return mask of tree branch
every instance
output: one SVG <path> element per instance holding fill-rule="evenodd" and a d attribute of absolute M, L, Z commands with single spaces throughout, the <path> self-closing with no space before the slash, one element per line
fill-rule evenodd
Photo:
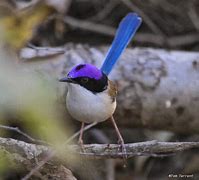
<path fill-rule="evenodd" d="M 18 167 L 23 167 L 24 171 L 30 172 L 22 179 L 28 179 L 32 176 L 40 176 L 53 177 L 57 177 L 61 179 L 75 180 L 75 178 L 72 174 L 69 169 L 65 168 L 61 163 L 56 163 L 57 161 L 58 153 L 49 147 L 41 145 L 30 144 L 25 142 L 13 139 L 7 138 L 0 138 L 0 145 L 1 153 L 5 154 L 8 159 L 16 164 L 15 168 Z M 131 158 L 135 156 L 148 156 L 157 157 L 168 156 L 194 148 L 199 148 L 199 142 L 160 142 L 153 140 L 155 141 L 148 141 L 144 142 L 134 143 L 125 144 L 127 152 L 127 157 Z M 81 152 L 81 148 L 76 145 L 64 145 L 61 149 L 65 157 L 70 159 L 72 154 L 76 156 L 78 155 L 91 158 L 95 158 L 97 157 L 103 159 L 112 158 L 112 159 L 125 157 L 120 150 L 120 145 L 116 144 L 89 144 L 84 146 L 84 152 Z M 39 166 L 38 161 L 43 163 L 41 168 L 36 168 L 41 166 Z M 52 173 L 51 169 L 55 169 Z M 52 154 L 53 152 L 53 156 L 48 156 Z M 50 161 L 49 164 L 45 162 Z"/>
<path fill-rule="evenodd" d="M 153 141 L 148 141 L 144 142 L 134 143 L 125 144 L 125 145 L 127 152 L 127 157 L 130 158 L 136 156 L 149 156 L 158 157 L 174 155 L 176 153 L 190 149 L 195 148 L 199 148 L 199 142 L 159 142 L 155 140 Z M 110 144 L 106 145 L 102 144 L 92 144 L 88 145 L 85 145 L 85 152 L 81 152 L 80 154 L 86 156 L 92 157 L 107 158 L 123 158 L 123 155 L 120 151 L 120 145 L 114 144 Z"/>
<path fill-rule="evenodd" d="M 163 31 L 151 20 L 150 16 L 146 15 L 144 11 L 143 11 L 138 7 L 134 4 L 133 3 L 132 1 L 128 0 L 120 0 L 128 7 L 133 11 L 137 12 L 143 19 L 145 23 L 149 26 L 154 33 L 159 34 L 163 36 L 165 36 Z"/>
<path fill-rule="evenodd" d="M 44 141 L 37 139 L 34 138 L 29 135 L 21 130 L 17 127 L 13 127 L 4 125 L 0 125 L 0 128 L 3 129 L 15 132 L 21 135 L 26 138 L 31 142 L 33 143 L 37 143 L 46 145 L 50 145 L 45 141 Z"/>
<path fill-rule="evenodd" d="M 12 170 L 17 169 L 15 170 L 19 171 L 23 169 L 23 173 L 31 171 L 37 164 L 37 162 L 45 157 L 50 151 L 50 149 L 46 146 L 31 144 L 13 139 L 9 138 L 0 138 L 0 152 L 4 159 L 6 159 L 6 163 L 5 165 L 7 169 L 11 168 Z M 76 180 L 71 171 L 61 164 L 57 164 L 55 161 L 54 163 L 50 163 L 45 165 L 41 170 L 42 171 L 34 173 L 34 178 L 37 177 L 37 178 L 46 179 L 52 178 L 55 180 Z M 1 164 L 2 168 L 5 164 Z"/>
<path fill-rule="evenodd" d="M 153 141 L 148 141 L 144 142 L 134 143 L 125 144 L 128 158 L 136 156 L 168 156 L 190 149 L 195 148 L 199 148 L 199 142 L 159 142 L 155 140 Z M 31 144 L 13 139 L 7 138 L 0 138 L 0 148 L 7 152 L 13 159 L 14 157 L 16 161 L 20 161 L 21 159 L 14 155 L 16 154 L 21 155 L 18 157 L 24 157 L 26 161 L 30 161 L 35 160 L 35 158 L 41 159 L 44 155 L 49 153 L 52 149 L 46 146 Z M 67 157 L 69 152 L 77 154 L 84 156 L 104 158 L 123 158 L 123 155 L 120 150 L 120 145 L 116 144 L 89 144 L 84 146 L 84 152 L 81 152 L 81 148 L 77 145 L 67 145 L 63 148 L 63 152 L 67 152 Z"/>

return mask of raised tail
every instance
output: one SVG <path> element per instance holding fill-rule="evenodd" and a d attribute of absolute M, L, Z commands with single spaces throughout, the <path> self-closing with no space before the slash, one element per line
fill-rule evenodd
<path fill-rule="evenodd" d="M 142 19 L 135 13 L 130 13 L 126 15 L 120 23 L 114 39 L 110 48 L 107 54 L 103 64 L 101 68 L 101 71 L 107 75 L 110 73 L 113 68 L 113 67 L 118 60 L 120 56 L 124 50 L 127 46 L 130 41 L 135 34 L 140 25 L 142 21 Z"/>

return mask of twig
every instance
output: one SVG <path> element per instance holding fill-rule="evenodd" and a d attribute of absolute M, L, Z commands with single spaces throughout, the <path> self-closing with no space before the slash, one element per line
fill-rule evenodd
<path fill-rule="evenodd" d="M 167 41 L 169 46 L 172 47 L 178 47 L 192 44 L 198 42 L 199 42 L 199 33 L 194 33 L 190 34 L 187 34 L 178 36 L 174 36 L 169 38 L 168 39 Z"/>
<path fill-rule="evenodd" d="M 100 21 L 107 17 L 112 10 L 118 5 L 119 1 L 111 0 L 105 5 L 106 6 L 95 15 L 88 19 L 91 20 Z"/>
<path fill-rule="evenodd" d="M 67 16 L 64 18 L 64 22 L 69 25 L 73 27 L 74 28 L 78 28 L 89 31 L 105 35 L 113 37 L 115 34 L 116 30 L 117 29 L 110 26 L 97 23 L 96 23 L 89 21 L 77 19 L 69 16 Z M 144 43 L 151 43 L 160 46 L 164 45 L 165 41 L 165 40 L 163 37 L 163 36 L 151 34 L 152 33 L 137 33 L 133 40 L 137 42 Z"/>
<path fill-rule="evenodd" d="M 157 26 L 156 25 L 149 17 L 150 16 L 148 16 L 139 8 L 134 4 L 133 5 L 132 1 L 126 0 L 121 0 L 123 3 L 133 11 L 137 12 L 143 19 L 146 24 L 150 27 L 153 32 L 160 35 L 165 36 L 164 32 Z"/>
<path fill-rule="evenodd" d="M 48 145 L 50 144 L 42 140 L 32 138 L 31 136 L 22 131 L 17 127 L 12 127 L 4 125 L 0 125 L 0 128 L 15 132 L 27 138 L 30 142 L 34 143 L 38 143 Z"/>
<path fill-rule="evenodd" d="M 156 35 L 149 33 L 137 33 L 133 40 L 139 43 L 150 43 L 158 46 L 162 46 L 166 44 L 165 43 L 170 47 L 178 47 L 192 44 L 198 42 L 199 42 L 199 35 L 198 33 L 192 34 L 188 34 L 177 36 L 172 36 L 165 39 L 164 36 L 160 35 Z M 99 33 L 105 35 L 112 36 L 112 38 L 115 34 L 116 29 L 112 27 L 105 25 L 89 21 L 81 20 L 71 17 L 67 16 L 66 18 L 65 16 L 64 22 L 75 28 L 79 28 L 85 30 L 91 31 L 92 32 Z"/>
<path fill-rule="evenodd" d="M 163 10 L 170 13 L 174 13 L 175 12 L 177 14 L 181 14 L 182 13 L 179 7 L 180 6 L 173 5 L 169 0 L 169 2 L 166 0 L 161 1 L 158 5 L 161 7 L 162 7 Z M 151 5 L 154 6 L 154 4 Z"/>
<path fill-rule="evenodd" d="M 113 36 L 114 36 L 115 32 L 115 28 L 108 26 L 100 24 L 99 24 L 92 22 L 84 20 L 80 20 L 69 16 L 65 16 L 64 21 L 67 24 L 73 27 L 82 29 L 92 31 L 90 32 L 94 32 L 106 35 Z"/>
<path fill-rule="evenodd" d="M 28 44 L 28 48 L 23 48 L 20 52 L 20 57 L 27 60 L 27 59 L 42 58 L 58 55 L 63 54 L 65 53 L 65 49 L 61 47 L 54 47 L 56 48 L 48 47 L 38 47 L 31 44 Z"/>
<path fill-rule="evenodd" d="M 55 156 L 57 151 L 55 150 L 51 150 L 47 156 L 34 167 L 36 168 L 34 168 L 23 178 L 21 179 L 23 180 L 27 180 L 34 174 L 38 171 L 39 171 L 39 169 L 45 165 L 49 160 Z M 65 147 L 65 145 L 66 145 L 70 142 L 80 134 L 80 131 L 77 132 L 69 138 L 64 143 L 59 149 L 61 149 Z M 94 123 L 88 125 L 84 128 L 84 132 L 85 131 L 89 129 L 97 124 L 95 121 Z"/>
<path fill-rule="evenodd" d="M 196 12 L 194 4 L 195 1 L 193 1 L 190 6 L 189 9 L 188 14 L 191 20 L 197 31 L 199 31 L 199 17 Z"/>
<path fill-rule="evenodd" d="M 165 43 L 166 41 L 167 40 L 160 35 L 157 35 L 149 33 L 137 33 L 133 40 L 134 41 L 140 43 L 148 43 L 158 46 L 163 46 Z"/>

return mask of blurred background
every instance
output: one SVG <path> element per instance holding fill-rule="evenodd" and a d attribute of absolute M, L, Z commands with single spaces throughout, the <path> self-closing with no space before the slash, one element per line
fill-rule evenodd
<path fill-rule="evenodd" d="M 119 22 L 128 12 L 132 11 L 138 13 L 143 18 L 143 22 L 142 26 L 134 39 L 133 45 L 156 47 L 171 49 L 193 50 L 197 51 L 198 49 L 199 38 L 198 33 L 199 29 L 198 18 L 198 14 L 199 2 L 196 0 L 185 1 L 187 0 L 178 1 L 166 0 L 148 0 L 143 2 L 136 0 L 109 0 L 111 1 L 103 0 L 99 1 L 95 0 L 75 0 L 71 1 L 68 1 L 68 5 L 64 13 L 65 18 L 51 20 L 42 25 L 38 30 L 39 37 L 33 38 L 33 42 L 38 45 L 43 45 L 45 44 L 53 46 L 65 44 L 67 42 L 84 43 L 93 45 L 106 44 L 110 44 L 114 35 L 115 30 Z"/>
<path fill-rule="evenodd" d="M 117 27 L 121 19 L 129 12 L 135 12 L 141 16 L 143 20 L 142 25 L 129 47 L 142 47 L 163 48 L 169 50 L 199 51 L 199 1 L 195 0 L 183 0 L 179 1 L 167 0 L 93 0 L 1 0 L 0 3 L 0 71 L 0 121 L 1 125 L 13 127 L 18 127 L 32 137 L 47 142 L 56 147 L 58 147 L 70 136 L 80 128 L 80 123 L 72 121 L 63 106 L 65 99 L 57 99 L 57 93 L 65 93 L 65 86 L 60 88 L 57 81 L 59 74 L 56 72 L 45 73 L 34 71 L 38 57 L 32 58 L 31 63 L 27 63 L 21 60 L 21 54 L 23 47 L 61 47 L 66 45 L 79 44 L 85 44 L 89 46 L 109 46 L 114 36 Z M 182 173 L 199 175 L 199 157 L 197 151 L 191 150 L 174 156 L 158 158 L 152 157 L 135 157 L 130 159 L 126 168 L 123 168 L 123 160 L 92 160 L 80 159 L 72 165 L 68 163 L 76 179 L 103 179 L 108 180 L 147 179 L 167 179 L 169 174 L 177 174 Z M 199 135 L 176 134 L 172 132 L 156 131 L 145 129 L 122 127 L 121 131 L 126 142 L 129 143 L 151 140 L 155 139 L 165 141 L 194 141 L 199 140 Z M 104 123 L 96 126 L 84 134 L 85 143 L 114 143 L 117 141 L 114 129 Z M 0 157 L 0 171 L 1 179 L 19 179 L 25 175 L 27 171 L 17 169 L 4 162 L 6 160 Z M 32 143 L 31 140 L 16 132 L 1 127 L 0 132 L 0 137 L 8 137 Z M 45 63 L 45 59 L 39 59 L 39 63 Z"/>

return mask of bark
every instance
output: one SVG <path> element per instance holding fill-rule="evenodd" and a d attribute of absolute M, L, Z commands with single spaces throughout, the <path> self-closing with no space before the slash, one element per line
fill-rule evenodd
<path fill-rule="evenodd" d="M 21 141 L 9 138 L 0 138 L 0 145 L 1 151 L 10 156 L 13 162 L 19 163 L 27 169 L 31 170 L 32 166 L 35 166 L 36 162 L 34 163 L 32 162 L 37 161 L 38 162 L 53 152 L 54 155 L 58 155 L 58 153 L 47 146 L 41 145 L 31 144 Z M 128 158 L 131 158 L 135 156 L 168 156 L 191 149 L 195 148 L 195 149 L 199 148 L 199 142 L 161 142 L 154 140 L 153 141 L 149 141 L 134 143 L 125 144 L 126 149 Z M 84 153 L 78 145 L 66 145 L 62 147 L 62 153 L 68 154 L 65 156 L 70 158 L 72 154 L 77 156 L 78 155 L 85 156 L 93 158 L 99 157 L 104 159 L 111 158 L 123 158 L 124 156 L 121 151 L 119 144 L 84 144 Z M 56 162 L 55 157 L 51 157 L 50 161 L 53 162 L 54 160 L 54 166 L 56 166 Z M 44 167 L 44 172 L 49 170 L 48 167 Z M 60 169 L 64 169 L 63 165 Z"/>
<path fill-rule="evenodd" d="M 1 157 L 0 159 L 1 163 L 6 162 L 5 164 L 1 164 L 2 168 L 5 165 L 7 169 L 11 168 L 12 171 L 15 170 L 19 173 L 20 172 L 22 172 L 22 174 L 27 173 L 33 169 L 41 159 L 43 159 L 45 156 L 49 151 L 48 147 L 33 144 L 29 144 L 22 141 L 14 140 L 16 139 L 4 138 L 0 138 L 0 149 Z M 44 166 L 40 171 L 33 175 L 31 179 L 35 179 L 36 177 L 40 179 L 44 179 L 65 180 L 76 180 L 71 171 L 61 164 L 55 162 L 53 163 L 49 163 Z"/>
<path fill-rule="evenodd" d="M 119 126 L 132 127 L 140 127 L 163 130 L 169 130 L 174 132 L 188 134 L 195 133 L 199 133 L 199 53 L 195 52 L 169 51 L 160 49 L 142 48 L 135 48 L 126 50 L 112 72 L 109 78 L 115 81 L 118 85 L 119 94 L 117 98 L 118 105 L 115 114 L 115 118 Z M 29 67 L 31 66 L 34 70 L 42 72 L 47 78 L 53 81 L 67 74 L 71 67 L 80 63 L 90 63 L 94 64 L 98 67 L 100 67 L 103 61 L 107 48 L 105 47 L 90 47 L 86 45 L 78 45 L 68 44 L 65 48 L 65 54 L 50 57 L 49 55 L 47 60 L 44 56 L 41 58 L 36 56 L 38 61 L 33 60 L 24 54 L 21 58 L 24 60 L 24 64 Z M 59 83 L 57 83 L 57 98 L 62 101 L 64 106 L 66 86 Z M 46 61 L 41 60 L 46 59 Z"/>

